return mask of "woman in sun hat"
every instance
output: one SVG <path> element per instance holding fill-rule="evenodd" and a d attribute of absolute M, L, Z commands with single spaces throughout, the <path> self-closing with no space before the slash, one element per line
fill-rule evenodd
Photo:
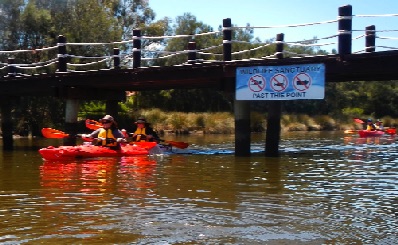
<path fill-rule="evenodd" d="M 384 129 L 383 122 L 379 119 L 377 119 L 376 121 L 375 128 L 376 126 L 376 130 L 383 131 L 384 131 Z"/>
<path fill-rule="evenodd" d="M 85 136 L 86 137 L 94 139 L 98 139 L 93 143 L 96 145 L 105 146 L 109 147 L 113 149 L 120 149 L 120 147 L 119 143 L 121 142 L 125 142 L 125 138 L 123 134 L 118 128 L 117 123 L 112 116 L 108 115 L 105 115 L 104 117 L 99 120 L 102 124 L 102 128 L 100 128 Z"/>
<path fill-rule="evenodd" d="M 145 118 L 144 117 L 140 117 L 133 123 L 135 124 L 135 128 L 132 135 L 133 142 L 141 142 L 145 141 L 150 142 L 155 142 L 159 143 L 161 141 L 160 140 L 157 134 L 150 125 L 151 124 L 147 123 Z"/>

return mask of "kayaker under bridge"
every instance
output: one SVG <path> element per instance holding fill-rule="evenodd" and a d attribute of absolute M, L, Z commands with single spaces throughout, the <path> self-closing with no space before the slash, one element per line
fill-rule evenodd
<path fill-rule="evenodd" d="M 365 49 L 352 53 L 352 18 L 352 7 L 347 5 L 339 8 L 337 20 L 309 24 L 314 25 L 337 22 L 339 34 L 314 40 L 291 43 L 284 42 L 284 33 L 277 34 L 275 41 L 267 43 L 256 43 L 253 49 L 233 52 L 232 32 L 236 28 L 248 28 L 246 27 L 233 27 L 230 19 L 223 19 L 222 44 L 197 51 L 193 37 L 200 35 L 219 35 L 219 32 L 197 34 L 181 35 L 174 37 L 188 39 L 188 50 L 171 52 L 158 51 L 163 54 L 155 58 L 166 59 L 170 57 L 185 55 L 186 59 L 182 64 L 169 66 L 153 66 L 153 51 L 142 46 L 144 40 L 151 40 L 156 38 L 142 36 L 140 30 L 133 30 L 133 40 L 123 42 L 103 43 L 68 43 L 65 36 L 59 36 L 57 46 L 33 50 L 0 51 L 0 55 L 8 56 L 8 63 L 0 63 L 0 71 L 5 73 L 0 79 L 2 86 L 0 92 L 3 144 L 3 149 L 8 150 L 13 149 L 11 113 L 12 103 L 22 96 L 30 95 L 37 96 L 58 96 L 66 100 L 65 130 L 73 136 L 76 129 L 79 100 L 100 100 L 107 97 L 107 114 L 117 115 L 117 103 L 125 99 L 125 91 L 164 90 L 177 88 L 182 89 L 214 88 L 234 95 L 236 89 L 236 72 L 239 67 L 266 67 L 290 65 L 323 64 L 325 68 L 325 82 L 368 81 L 398 80 L 398 50 L 392 48 L 388 51 L 376 51 L 377 28 L 373 25 L 366 26 L 362 36 L 365 40 Z M 250 135 L 245 132 L 250 131 L 250 100 L 235 100 L 234 106 L 235 120 L 235 156 L 250 156 Z M 271 157 L 278 156 L 280 134 L 281 100 L 269 100 L 265 149 L 266 155 Z M 284 46 L 289 45 L 323 46 L 315 42 L 332 39 L 337 39 L 337 54 L 321 55 L 296 54 L 284 51 Z M 112 53 L 102 57 L 84 57 L 68 53 L 67 46 L 107 46 Z M 31 64 L 22 64 L 12 56 L 22 52 L 47 52 L 54 55 L 55 59 Z M 272 45 L 276 46 L 274 55 L 237 60 L 231 58 Z M 69 61 L 84 60 L 101 60 L 96 62 L 73 64 Z M 105 63 L 106 69 L 87 70 L 92 66 L 99 67 L 98 63 Z M 64 144 L 74 144 L 73 139 L 67 139 Z M 129 48 L 120 49 L 112 47 L 125 45 Z M 203 59 L 209 56 L 213 59 Z M 45 73 L 36 73 L 41 70 Z M 157 37 L 163 39 L 170 37 Z M 32 73 L 32 68 L 37 72 Z"/>

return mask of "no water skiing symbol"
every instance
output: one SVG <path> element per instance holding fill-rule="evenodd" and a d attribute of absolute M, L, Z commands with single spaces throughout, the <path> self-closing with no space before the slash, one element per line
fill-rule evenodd
<path fill-rule="evenodd" d="M 259 92 L 263 90 L 265 88 L 266 84 L 266 80 L 262 75 L 258 75 L 258 74 L 251 77 L 250 78 L 248 82 L 248 85 L 251 91 L 255 92 Z"/>
<path fill-rule="evenodd" d="M 285 75 L 281 74 L 275 74 L 271 79 L 271 85 L 272 89 L 276 92 L 281 92 L 285 90 L 287 88 L 288 84 L 288 79 Z"/>
<path fill-rule="evenodd" d="M 312 79 L 311 78 L 309 74 L 305 73 L 300 73 L 296 75 L 293 80 L 293 86 L 294 86 L 296 90 L 300 91 L 304 91 L 310 88 Z"/>

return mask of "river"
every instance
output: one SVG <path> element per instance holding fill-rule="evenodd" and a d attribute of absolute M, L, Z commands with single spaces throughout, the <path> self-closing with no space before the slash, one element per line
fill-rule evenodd
<path fill-rule="evenodd" d="M 234 157 L 234 137 L 229 135 L 165 136 L 168 140 L 190 142 L 189 148 L 170 154 L 151 156 L 112 158 L 102 158 L 61 162 L 43 161 L 37 151 L 41 147 L 61 144 L 60 140 L 40 139 L 15 139 L 15 151 L 0 153 L 0 244 L 329 244 L 398 244 L 397 230 L 398 226 L 398 145 L 395 137 L 359 138 L 355 135 L 345 135 L 341 132 L 298 132 L 282 134 L 280 145 L 281 156 L 277 158 L 264 158 L 265 135 L 252 135 L 251 157 Z"/>

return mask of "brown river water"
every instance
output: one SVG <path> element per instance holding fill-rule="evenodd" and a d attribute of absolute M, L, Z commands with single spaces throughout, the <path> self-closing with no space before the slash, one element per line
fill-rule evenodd
<path fill-rule="evenodd" d="M 234 157 L 234 136 L 226 135 L 183 136 L 164 136 L 169 140 L 189 142 L 189 148 L 170 154 L 134 157 L 81 159 L 63 162 L 43 161 L 37 150 L 41 147 L 61 144 L 60 140 L 38 139 L 16 139 L 14 152 L 0 152 L 0 244 L 232 244 L 398 244 L 398 138 L 387 136 L 376 138 L 359 138 L 355 135 L 345 135 L 341 132 L 299 132 L 282 134 L 280 145 L 281 156 L 277 158 L 264 158 L 264 135 L 252 135 L 251 157 Z"/>

